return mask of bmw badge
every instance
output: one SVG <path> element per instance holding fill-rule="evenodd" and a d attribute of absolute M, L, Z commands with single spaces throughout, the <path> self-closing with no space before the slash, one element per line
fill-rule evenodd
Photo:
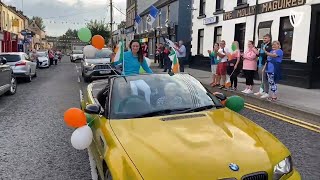
<path fill-rule="evenodd" d="M 233 171 L 238 171 L 239 170 L 239 166 L 238 165 L 234 163 L 230 163 L 229 166 L 229 168 Z"/>

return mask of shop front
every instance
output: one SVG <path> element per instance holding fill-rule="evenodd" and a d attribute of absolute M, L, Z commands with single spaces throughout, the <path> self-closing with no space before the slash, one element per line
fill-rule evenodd
<path fill-rule="evenodd" d="M 2 47 L 2 43 L 4 40 L 4 35 L 1 31 L 0 33 L 0 52 L 3 52 Z"/>
<path fill-rule="evenodd" d="M 14 33 L 11 33 L 11 52 L 18 52 L 18 35 Z"/>
<path fill-rule="evenodd" d="M 319 34 L 320 26 L 319 3 L 306 4 L 306 0 L 298 0 L 294 1 L 288 0 L 274 0 L 255 5 L 251 3 L 244 7 L 234 7 L 233 10 L 224 12 L 219 18 L 224 20 L 211 27 L 205 26 L 195 28 L 196 26 L 193 27 L 193 40 L 192 44 L 193 64 L 196 68 L 205 69 L 210 71 L 210 60 L 206 51 L 212 48 L 213 43 L 225 40 L 228 48 L 231 48 L 231 43 L 235 40 L 239 42 L 240 51 L 246 51 L 247 47 L 247 42 L 252 39 L 255 43 L 255 47 L 259 47 L 265 34 L 270 34 L 273 40 L 277 40 L 281 42 L 281 47 L 284 53 L 282 64 L 282 79 L 279 83 L 293 86 L 307 88 L 320 88 L 320 51 L 315 49 L 319 47 L 320 36 Z M 303 12 L 303 18 L 299 26 L 295 26 L 292 22 L 292 12 Z M 200 24 L 200 20 L 194 18 L 195 24 Z"/>
<path fill-rule="evenodd" d="M 3 31 L 4 37 L 3 41 L 2 42 L 2 52 L 11 52 L 12 47 L 11 42 L 11 33 L 6 31 Z"/>

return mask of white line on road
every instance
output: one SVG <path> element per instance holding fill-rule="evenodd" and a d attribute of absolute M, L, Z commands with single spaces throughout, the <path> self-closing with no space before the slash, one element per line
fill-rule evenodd
<path fill-rule="evenodd" d="M 93 158 L 93 156 L 91 151 L 88 147 L 88 152 L 90 165 L 91 169 L 92 180 L 98 180 L 98 174 L 96 168 L 96 164 Z"/>
<path fill-rule="evenodd" d="M 80 84 L 81 81 L 79 75 L 78 77 L 78 81 Z"/>
<path fill-rule="evenodd" d="M 79 90 L 80 94 L 80 102 L 82 102 L 83 98 L 83 94 L 81 89 Z"/>

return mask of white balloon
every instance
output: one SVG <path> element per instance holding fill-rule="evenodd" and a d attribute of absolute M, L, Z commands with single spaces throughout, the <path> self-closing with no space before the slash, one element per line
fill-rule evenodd
<path fill-rule="evenodd" d="M 145 59 L 149 67 L 150 67 L 151 63 L 151 60 L 149 58 L 145 57 Z"/>
<path fill-rule="evenodd" d="M 97 50 L 95 47 L 91 45 L 88 45 L 84 47 L 83 50 L 84 56 L 86 56 L 88 58 L 94 58 L 96 54 Z"/>
<path fill-rule="evenodd" d="M 71 139 L 71 143 L 74 148 L 78 150 L 83 150 L 89 147 L 92 141 L 93 135 L 92 131 L 90 127 L 86 125 L 86 126 L 81 127 L 76 129 L 72 134 Z"/>

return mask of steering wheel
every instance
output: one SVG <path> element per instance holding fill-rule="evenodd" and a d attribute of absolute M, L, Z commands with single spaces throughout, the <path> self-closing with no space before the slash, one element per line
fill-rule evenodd
<path fill-rule="evenodd" d="M 128 109 L 134 110 L 136 108 L 137 111 L 141 110 L 140 109 L 144 111 L 148 111 L 150 109 L 150 105 L 143 97 L 135 95 L 125 98 L 122 102 L 121 100 L 118 111 L 121 112 Z"/>

